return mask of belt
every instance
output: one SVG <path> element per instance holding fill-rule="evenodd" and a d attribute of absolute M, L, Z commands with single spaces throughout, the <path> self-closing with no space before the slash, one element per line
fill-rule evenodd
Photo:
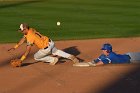
<path fill-rule="evenodd" d="M 49 42 L 51 42 L 51 39 L 49 39 Z"/>
<path fill-rule="evenodd" d="M 48 47 L 48 46 L 44 48 L 45 49 L 49 48 Z M 51 42 L 51 39 L 49 39 L 49 42 Z"/>

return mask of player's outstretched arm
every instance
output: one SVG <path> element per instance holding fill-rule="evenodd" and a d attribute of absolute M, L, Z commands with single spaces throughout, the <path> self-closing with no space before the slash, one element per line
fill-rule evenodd
<path fill-rule="evenodd" d="M 25 39 L 25 37 L 21 38 L 19 42 L 12 48 L 8 49 L 8 51 L 14 50 L 20 46 L 20 45 L 24 43 Z"/>
<path fill-rule="evenodd" d="M 26 51 L 25 52 L 20 59 L 22 61 L 24 61 L 28 55 L 31 49 L 31 45 L 29 45 L 26 47 Z"/>

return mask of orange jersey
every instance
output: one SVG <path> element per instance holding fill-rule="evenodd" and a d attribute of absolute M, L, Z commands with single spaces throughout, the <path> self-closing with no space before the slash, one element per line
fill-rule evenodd
<path fill-rule="evenodd" d="M 24 36 L 27 40 L 27 44 L 30 45 L 34 44 L 39 48 L 41 49 L 47 47 L 48 46 L 49 38 L 45 36 L 42 35 L 34 29 L 32 28 L 30 28 L 26 36 L 25 34 Z"/>

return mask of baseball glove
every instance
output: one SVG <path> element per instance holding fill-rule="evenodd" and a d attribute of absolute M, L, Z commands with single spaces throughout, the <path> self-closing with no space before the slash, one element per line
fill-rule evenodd
<path fill-rule="evenodd" d="M 20 67 L 22 63 L 23 62 L 19 59 L 15 59 L 10 61 L 12 67 Z"/>

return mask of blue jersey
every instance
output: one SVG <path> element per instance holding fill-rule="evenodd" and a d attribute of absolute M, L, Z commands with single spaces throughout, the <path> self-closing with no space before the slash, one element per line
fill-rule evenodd
<path fill-rule="evenodd" d="M 110 52 L 108 56 L 107 56 L 103 54 L 99 56 L 100 57 L 94 60 L 97 64 L 97 62 L 101 61 L 105 64 L 113 63 L 114 64 L 126 63 L 130 63 L 130 59 L 131 59 L 129 55 L 124 54 L 124 55 L 113 53 L 115 52 Z"/>

